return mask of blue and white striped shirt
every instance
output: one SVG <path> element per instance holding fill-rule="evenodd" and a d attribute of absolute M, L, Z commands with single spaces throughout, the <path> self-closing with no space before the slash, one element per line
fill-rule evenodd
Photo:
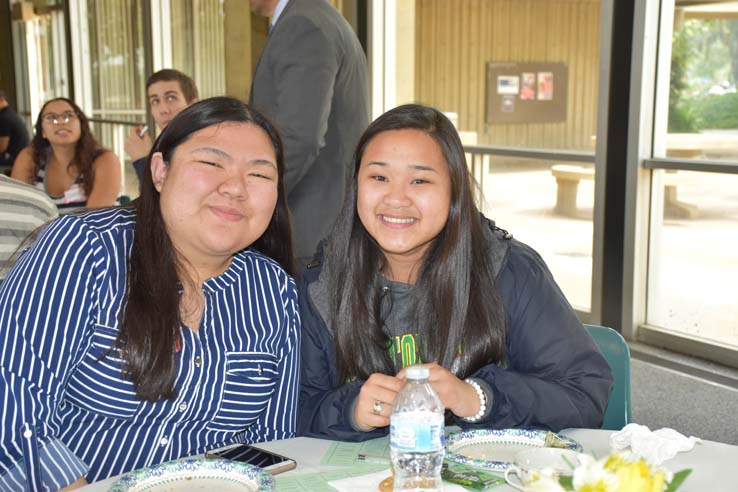
<path fill-rule="evenodd" d="M 295 283 L 276 262 L 250 249 L 237 253 L 224 273 L 203 283 L 205 306 L 199 331 L 195 332 L 181 326 L 181 349 L 177 352 L 176 399 L 153 403 L 137 400 L 132 382 L 122 377 L 119 351 L 108 352 L 118 333 L 118 317 L 124 302 L 126 266 L 134 235 L 134 210 L 114 208 L 61 217 L 50 225 L 33 246 L 23 254 L 0 288 L 0 406 L 3 410 L 0 431 L 0 490 L 22 490 L 27 477 L 29 490 L 55 490 L 85 475 L 90 482 L 179 457 L 193 455 L 232 442 L 248 443 L 292 437 L 295 433 L 299 371 L 299 323 Z"/>

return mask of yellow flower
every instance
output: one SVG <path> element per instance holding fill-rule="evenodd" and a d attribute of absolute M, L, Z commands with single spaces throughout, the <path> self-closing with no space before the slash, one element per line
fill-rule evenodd
<path fill-rule="evenodd" d="M 612 490 L 609 485 L 605 480 L 600 480 L 593 483 L 588 483 L 577 489 L 576 488 L 577 492 L 611 492 Z"/>
<path fill-rule="evenodd" d="M 657 472 L 652 476 L 651 471 L 644 459 L 636 462 L 624 463 L 615 470 L 619 480 L 618 492 L 663 492 L 664 478 L 663 473 Z"/>
<path fill-rule="evenodd" d="M 609 471 L 615 471 L 622 466 L 626 465 L 627 463 L 624 458 L 621 454 L 614 453 L 605 458 L 604 468 Z"/>
<path fill-rule="evenodd" d="M 579 462 L 574 470 L 573 477 L 567 481 L 563 478 L 560 484 L 566 484 L 566 490 L 572 490 L 576 492 L 664 492 L 666 486 L 671 480 L 672 475 L 667 471 L 656 468 L 651 468 L 644 459 L 633 461 L 627 456 L 618 454 L 613 454 L 600 460 L 596 460 L 590 456 L 580 455 Z M 552 478 L 542 474 L 537 476 L 534 474 L 532 483 L 528 483 L 525 490 L 532 492 L 550 492 L 563 490 Z"/>
<path fill-rule="evenodd" d="M 651 488 L 649 492 L 663 492 L 665 487 L 665 475 L 663 471 L 656 471 L 652 476 Z"/>
<path fill-rule="evenodd" d="M 597 461 L 588 456 L 581 456 L 579 464 L 574 471 L 572 484 L 577 492 L 617 492 L 618 481 L 617 476 L 612 473 L 612 470 L 605 469 L 603 460 Z"/>

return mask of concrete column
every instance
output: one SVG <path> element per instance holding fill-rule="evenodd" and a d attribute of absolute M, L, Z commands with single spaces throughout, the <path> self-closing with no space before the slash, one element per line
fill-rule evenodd
<path fill-rule="evenodd" d="M 396 49 L 395 90 L 395 103 L 399 105 L 416 101 L 415 92 L 415 11 L 416 0 L 401 0 L 396 3 L 396 46 L 388 46 L 387 49 Z"/>
<path fill-rule="evenodd" d="M 225 78 L 226 94 L 247 102 L 253 71 L 253 66 L 256 62 L 253 56 L 252 21 L 249 2 L 241 0 L 224 0 L 224 14 Z"/>

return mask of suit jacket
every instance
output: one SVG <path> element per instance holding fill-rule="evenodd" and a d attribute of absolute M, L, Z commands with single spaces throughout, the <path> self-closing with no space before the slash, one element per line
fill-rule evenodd
<path fill-rule="evenodd" d="M 292 214 L 297 257 L 304 259 L 311 257 L 319 240 L 326 236 L 338 214 L 343 198 L 347 176 L 351 174 L 351 157 L 358 139 L 369 123 L 368 71 L 364 52 L 351 27 L 338 11 L 324 0 L 289 0 L 268 38 L 257 65 L 252 83 L 249 102 L 268 117 L 280 131 L 285 147 L 286 168 L 285 181 L 289 206 Z"/>

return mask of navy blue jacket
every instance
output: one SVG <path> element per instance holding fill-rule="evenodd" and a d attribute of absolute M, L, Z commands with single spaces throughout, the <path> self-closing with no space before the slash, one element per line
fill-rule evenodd
<path fill-rule="evenodd" d="M 464 428 L 542 428 L 557 431 L 567 427 L 598 428 L 601 424 L 612 382 L 611 372 L 608 364 L 570 306 L 541 257 L 531 248 L 499 229 L 490 221 L 490 253 L 496 262 L 497 286 L 505 310 L 507 329 L 505 360 L 500 362 L 491 361 L 470 376 L 485 381 L 493 393 L 493 404 L 487 418 L 472 424 L 456 418 L 456 424 Z M 339 440 L 358 441 L 387 435 L 387 427 L 368 432 L 357 431 L 351 425 L 350 411 L 364 381 L 358 380 L 346 383 L 338 381 L 334 339 L 310 294 L 310 285 L 320 280 L 321 264 L 307 267 L 300 284 L 299 295 L 302 324 L 302 364 L 298 434 Z"/>

